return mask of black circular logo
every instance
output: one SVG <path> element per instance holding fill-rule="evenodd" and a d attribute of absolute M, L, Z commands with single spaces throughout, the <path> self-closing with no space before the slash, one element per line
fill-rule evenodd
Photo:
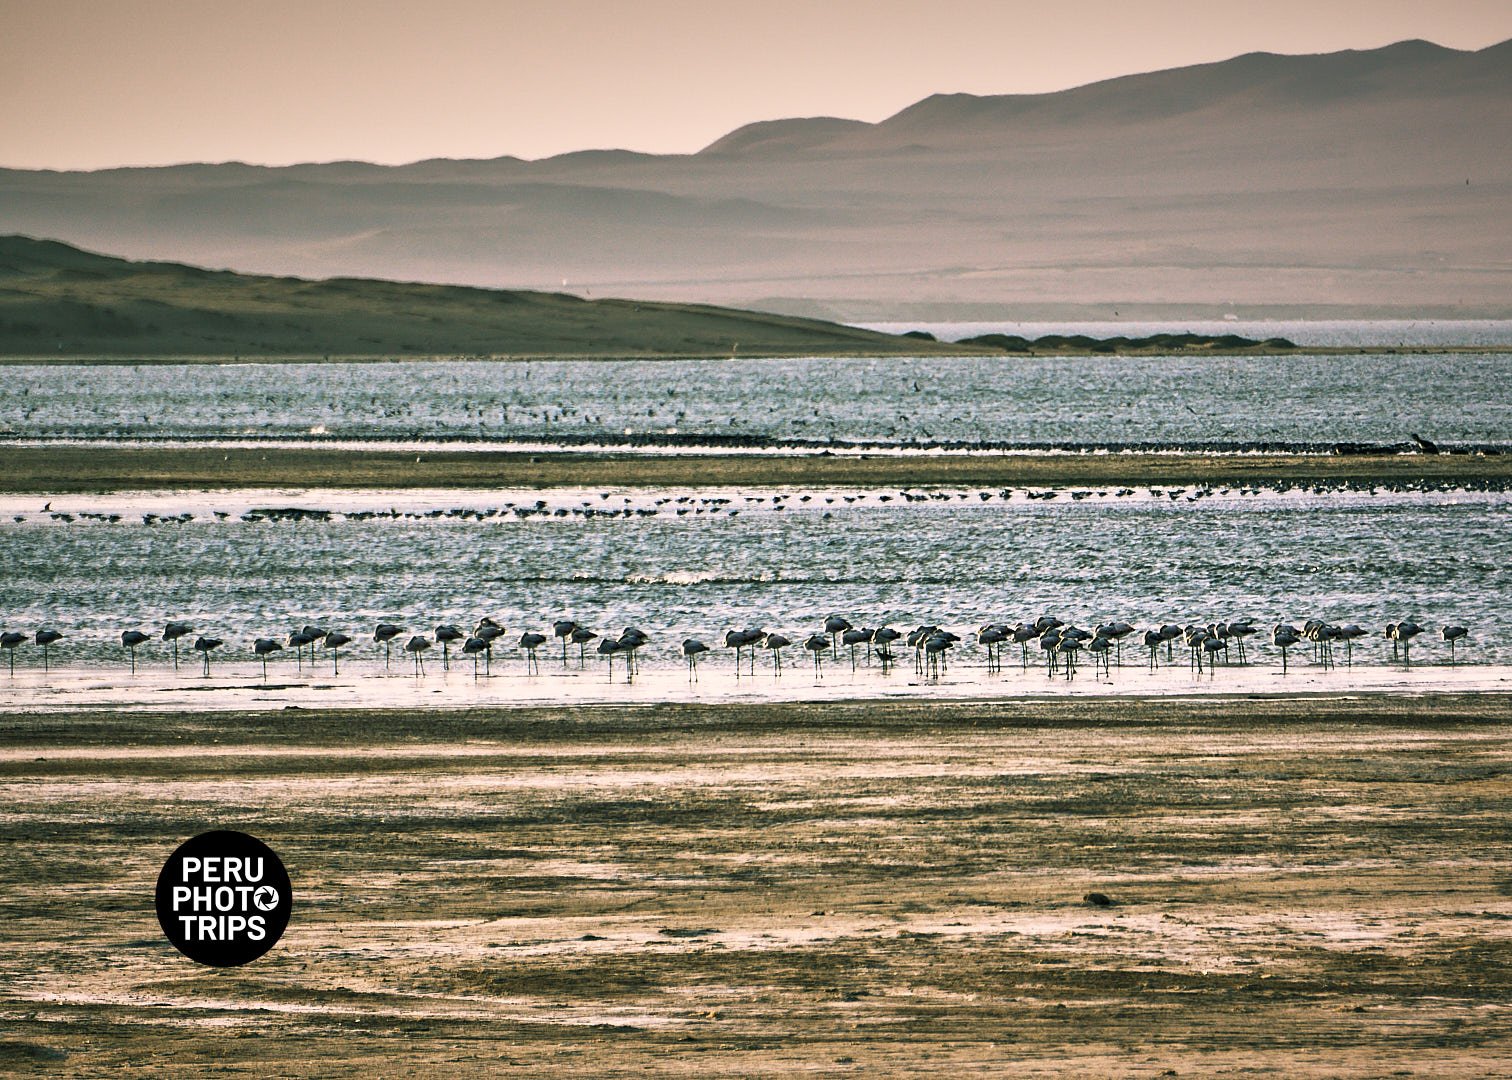
<path fill-rule="evenodd" d="M 241 966 L 266 954 L 280 938 L 289 922 L 293 902 L 290 881 L 282 861 L 269 847 L 247 833 L 219 829 L 198 835 L 180 845 L 166 861 L 157 881 L 155 901 L 158 919 L 167 938 L 184 955 L 202 964 L 219 967 Z"/>

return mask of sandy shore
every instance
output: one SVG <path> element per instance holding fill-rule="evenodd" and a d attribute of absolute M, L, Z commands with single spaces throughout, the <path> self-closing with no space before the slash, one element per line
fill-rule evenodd
<path fill-rule="evenodd" d="M 484 488 L 613 487 L 670 488 L 696 486 L 829 488 L 878 486 L 1041 487 L 1143 485 L 1155 484 L 1285 486 L 1457 485 L 1505 487 L 1512 482 L 1512 455 L 1442 454 L 1292 455 L 1120 454 L 834 455 L 819 453 L 787 456 L 712 454 L 694 456 L 580 452 L 356 450 L 319 448 L 102 447 L 63 445 L 7 447 L 0 493 L 47 493 L 240 488 Z"/>
<path fill-rule="evenodd" d="M 0 772 L 6 857 L 0 861 L 0 1071 L 102 1077 L 128 1065 L 155 1074 L 432 1075 L 522 1072 L 532 1075 L 1067 1075 L 1486 1076 L 1500 1071 L 1512 1053 L 1512 695 L 1364 694 L 1180 699 L 804 702 L 421 710 L 90 710 L 0 715 Z M 276 950 L 246 968 L 214 972 L 179 958 L 158 932 L 150 897 L 161 860 L 185 837 L 218 825 L 250 830 L 283 855 L 297 890 L 293 922 Z"/>

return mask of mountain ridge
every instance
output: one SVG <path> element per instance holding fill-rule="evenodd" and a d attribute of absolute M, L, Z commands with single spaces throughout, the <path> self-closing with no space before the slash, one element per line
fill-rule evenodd
<path fill-rule="evenodd" d="M 1512 305 L 1512 40 L 1467 52 L 1416 40 L 1370 50 L 1297 56 L 1257 52 L 1209 64 L 1131 75 L 1040 95 L 931 95 L 874 124 L 828 116 L 762 121 L 736 129 L 691 155 L 585 151 L 544 159 L 430 160 L 392 166 L 347 162 L 277 167 L 206 163 L 88 172 L 0 171 L 0 231 L 50 236 L 91 248 L 264 274 L 379 277 L 531 290 L 569 289 L 810 314 L 843 321 L 1111 316 L 1113 311 L 1417 315 L 1504 317 Z"/>

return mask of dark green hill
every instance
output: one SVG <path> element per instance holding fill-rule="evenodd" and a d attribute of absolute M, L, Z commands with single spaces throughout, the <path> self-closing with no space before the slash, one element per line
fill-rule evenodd
<path fill-rule="evenodd" d="M 609 299 L 587 300 L 568 294 L 494 290 L 349 278 L 316 281 L 212 271 L 175 263 L 133 262 L 87 252 L 60 242 L 0 236 L 0 356 L 136 357 L 431 356 L 487 355 L 584 357 L 838 355 L 976 351 L 806 319 L 708 306 Z"/>

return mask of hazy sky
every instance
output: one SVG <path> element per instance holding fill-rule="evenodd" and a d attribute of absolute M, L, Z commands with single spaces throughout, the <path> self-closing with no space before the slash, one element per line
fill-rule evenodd
<path fill-rule="evenodd" d="M 0 0 L 0 166 L 67 168 L 232 160 L 273 163 L 343 159 L 401 162 L 430 157 L 545 156 L 574 149 L 620 147 L 653 152 L 692 152 L 745 122 L 791 116 L 832 115 L 876 121 L 933 92 L 1016 93 L 1051 91 L 1122 74 L 1218 60 L 1253 50 L 1295 53 L 1371 48 L 1415 36 L 1460 49 L 1478 49 L 1512 37 L 1512 0 L 897 0 L 424 0 Z"/>

